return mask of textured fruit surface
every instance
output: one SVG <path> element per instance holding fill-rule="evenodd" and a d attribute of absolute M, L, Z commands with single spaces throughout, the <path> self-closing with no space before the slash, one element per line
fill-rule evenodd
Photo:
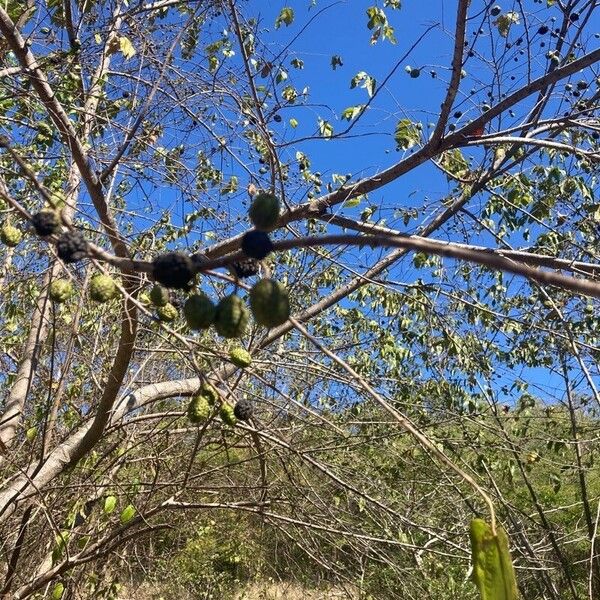
<path fill-rule="evenodd" d="M 153 304 L 158 307 L 166 305 L 169 301 L 169 294 L 168 290 L 164 287 L 158 284 L 156 284 L 152 289 L 150 293 L 150 299 Z"/>
<path fill-rule="evenodd" d="M 288 319 L 290 314 L 289 301 L 287 290 L 281 283 L 271 279 L 264 279 L 254 285 L 250 293 L 250 304 L 252 312 L 256 321 L 260 324 L 267 327 L 275 327 L 282 324 Z"/>
<path fill-rule="evenodd" d="M 219 413 L 222 420 L 225 424 L 232 426 L 236 424 L 237 420 L 234 412 L 234 408 L 229 405 L 224 403 L 221 408 Z"/>
<path fill-rule="evenodd" d="M 207 420 L 211 413 L 211 406 L 207 398 L 203 395 L 193 396 L 188 406 L 187 413 L 188 420 L 192 423 L 198 424 Z"/>
<path fill-rule="evenodd" d="M 37 234 L 41 236 L 48 236 L 60 232 L 60 221 L 56 211 L 45 209 L 31 216 L 31 222 Z"/>
<path fill-rule="evenodd" d="M 22 234 L 20 230 L 13 226 L 9 224 L 4 224 L 0 230 L 0 239 L 2 243 L 9 247 L 13 247 L 17 246 L 20 242 L 22 238 Z"/>
<path fill-rule="evenodd" d="M 100 303 L 107 302 L 115 296 L 117 292 L 117 288 L 115 282 L 110 276 L 104 275 L 96 275 L 91 280 L 89 289 L 90 297 L 93 300 Z"/>
<path fill-rule="evenodd" d="M 242 300 L 239 296 L 233 294 L 221 300 L 217 307 L 215 317 L 215 327 L 220 336 L 227 338 L 233 338 L 242 336 L 246 329 L 249 319 L 249 313 L 247 308 Z"/>
<path fill-rule="evenodd" d="M 172 304 L 168 303 L 163 306 L 157 308 L 157 315 L 161 321 L 170 322 L 174 321 L 178 315 L 178 311 Z"/>
<path fill-rule="evenodd" d="M 70 281 L 65 279 L 58 279 L 53 281 L 50 285 L 49 290 L 49 296 L 51 300 L 57 303 L 61 303 L 65 302 L 72 296 L 73 292 L 73 287 Z"/>
<path fill-rule="evenodd" d="M 246 399 L 243 399 L 236 403 L 234 410 L 234 414 L 238 419 L 243 421 L 247 421 L 251 419 L 253 415 L 254 409 L 252 402 Z"/>
<path fill-rule="evenodd" d="M 269 237 L 265 232 L 252 230 L 246 233 L 242 238 L 241 247 L 245 255 L 253 259 L 260 260 L 264 259 L 273 249 L 273 245 Z"/>
<path fill-rule="evenodd" d="M 88 249 L 88 245 L 87 241 L 82 233 L 78 231 L 68 231 L 61 234 L 56 245 L 58 257 L 66 263 L 73 263 L 81 260 L 87 256 Z"/>
<path fill-rule="evenodd" d="M 206 382 L 201 385 L 200 390 L 200 395 L 204 396 L 207 400 L 212 407 L 219 399 L 219 394 L 217 390 L 209 383 Z"/>
<path fill-rule="evenodd" d="M 169 288 L 182 289 L 187 289 L 194 275 L 194 267 L 192 259 L 186 254 L 179 252 L 170 252 L 158 256 L 153 262 L 153 274 L 156 281 Z"/>
<path fill-rule="evenodd" d="M 250 277 L 258 274 L 259 270 L 259 264 L 256 259 L 252 258 L 248 258 L 243 260 L 234 262 L 231 266 L 236 276 L 242 278 Z"/>
<path fill-rule="evenodd" d="M 185 303 L 183 310 L 185 318 L 189 327 L 194 330 L 205 329 L 209 327 L 214 322 L 216 310 L 216 306 L 205 293 L 201 293 L 190 296 Z"/>
<path fill-rule="evenodd" d="M 271 193 L 260 193 L 253 200 L 249 210 L 249 216 L 256 229 L 265 231 L 269 231 L 273 229 L 278 221 L 280 209 L 279 199 Z"/>
<path fill-rule="evenodd" d="M 241 368 L 246 368 L 252 364 L 252 358 L 249 352 L 243 348 L 238 347 L 230 350 L 229 357 L 232 363 Z"/>

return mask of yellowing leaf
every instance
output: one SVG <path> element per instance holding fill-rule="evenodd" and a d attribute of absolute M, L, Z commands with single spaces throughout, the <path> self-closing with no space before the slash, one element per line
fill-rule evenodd
<path fill-rule="evenodd" d="M 127 59 L 131 58 L 137 53 L 131 41 L 127 37 L 123 36 L 119 38 L 119 46 L 120 50 L 126 60 Z"/>
<path fill-rule="evenodd" d="M 473 519 L 470 526 L 470 535 L 472 552 L 473 572 L 473 580 L 479 591 L 481 600 L 517 600 L 518 595 L 514 570 L 508 547 L 508 539 L 502 527 L 497 527 L 497 535 L 494 536 L 490 525 L 481 519 Z"/>
<path fill-rule="evenodd" d="M 497 27 L 500 35 L 503 37 L 507 37 L 511 26 L 514 24 L 519 24 L 520 20 L 520 15 L 516 12 L 507 12 L 507 13 L 500 15 L 494 23 Z"/>

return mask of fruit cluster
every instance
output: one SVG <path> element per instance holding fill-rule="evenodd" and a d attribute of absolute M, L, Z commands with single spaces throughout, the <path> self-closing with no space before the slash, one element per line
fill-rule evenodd
<path fill-rule="evenodd" d="M 200 425 L 208 421 L 217 411 L 223 423 L 229 426 L 235 426 L 238 420 L 243 421 L 248 421 L 252 418 L 254 411 L 254 405 L 248 400 L 242 399 L 233 407 L 226 402 L 222 400 L 216 389 L 210 384 L 205 382 L 201 386 L 199 392 L 192 397 L 187 408 L 187 417 L 190 422 L 195 425 Z"/>

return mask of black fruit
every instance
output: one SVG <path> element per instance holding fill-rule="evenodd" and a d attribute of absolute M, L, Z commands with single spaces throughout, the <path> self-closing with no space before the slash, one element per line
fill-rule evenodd
<path fill-rule="evenodd" d="M 494 17 L 499 15 L 500 14 L 502 10 L 500 6 L 498 5 L 496 5 L 491 8 L 490 13 Z"/>
<path fill-rule="evenodd" d="M 249 210 L 249 216 L 256 229 L 264 231 L 269 231 L 273 229 L 277 223 L 279 217 L 280 207 L 279 199 L 271 193 L 262 192 L 255 196 Z"/>
<path fill-rule="evenodd" d="M 170 252 L 157 256 L 153 262 L 153 273 L 155 280 L 168 288 L 183 289 L 187 289 L 194 276 L 194 272 L 192 259 L 186 254 L 179 252 Z"/>
<path fill-rule="evenodd" d="M 43 237 L 52 235 L 58 233 L 60 230 L 60 221 L 56 211 L 45 209 L 31 216 L 31 222 L 37 234 Z"/>
<path fill-rule="evenodd" d="M 88 243 L 82 233 L 78 231 L 66 231 L 59 238 L 56 245 L 58 257 L 66 263 L 72 263 L 80 261 L 87 256 L 88 250 Z"/>
<path fill-rule="evenodd" d="M 256 259 L 252 258 L 247 259 L 243 260 L 232 263 L 232 267 L 233 271 L 237 277 L 242 278 L 250 277 L 258 274 L 259 268 L 259 264 Z"/>
<path fill-rule="evenodd" d="M 273 245 L 268 235 L 261 231 L 252 230 L 243 235 L 241 246 L 242 250 L 250 259 L 263 260 L 273 249 Z"/>
<path fill-rule="evenodd" d="M 275 327 L 282 324 L 287 321 L 290 315 L 289 299 L 287 290 L 281 283 L 271 279 L 263 279 L 250 290 L 250 304 L 252 312 L 256 321 L 260 324 L 267 327 Z"/>
<path fill-rule="evenodd" d="M 253 417 L 254 407 L 251 401 L 244 399 L 236 403 L 234 410 L 234 414 L 239 420 L 244 421 L 248 421 Z"/>

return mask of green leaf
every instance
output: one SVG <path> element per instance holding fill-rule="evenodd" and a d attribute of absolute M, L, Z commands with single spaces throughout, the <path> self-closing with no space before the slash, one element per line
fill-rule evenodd
<path fill-rule="evenodd" d="M 292 8 L 288 7 L 284 7 L 275 21 L 275 27 L 278 28 L 283 24 L 285 24 L 287 28 L 293 21 L 294 19 L 294 12 Z"/>
<path fill-rule="evenodd" d="M 360 105 L 348 107 L 342 111 L 342 118 L 348 121 L 352 121 L 354 119 L 364 110 L 365 106 L 364 103 Z"/>
<path fill-rule="evenodd" d="M 130 504 L 125 507 L 120 516 L 120 522 L 121 524 L 125 524 L 129 522 L 133 518 L 136 513 L 136 508 L 132 505 Z"/>
<path fill-rule="evenodd" d="M 51 596 L 52 600 L 59 600 L 63 597 L 64 591 L 64 585 L 61 581 L 54 586 Z"/>
<path fill-rule="evenodd" d="M 343 207 L 346 208 L 352 208 L 358 206 L 361 202 L 364 197 L 364 195 L 360 195 L 354 198 L 351 198 L 344 202 Z"/>
<path fill-rule="evenodd" d="M 470 535 L 472 552 L 473 574 L 473 579 L 480 593 L 481 600 L 517 600 L 517 588 L 514 570 L 508 547 L 508 539 L 502 527 L 497 527 L 497 535 L 494 536 L 490 525 L 481 519 L 473 519 L 470 526 Z"/>
<path fill-rule="evenodd" d="M 365 72 L 361 71 L 355 75 L 352 79 L 350 84 L 350 88 L 353 89 L 360 85 L 360 87 L 366 89 L 366 90 L 370 98 L 373 96 L 376 86 L 376 80 Z"/>
<path fill-rule="evenodd" d="M 398 122 L 395 131 L 394 138 L 399 148 L 407 150 L 417 144 L 420 139 L 420 132 L 416 125 L 411 121 L 407 119 L 403 119 Z"/>
<path fill-rule="evenodd" d="M 109 514 L 110 514 L 115 510 L 117 502 L 117 498 L 116 497 L 111 495 L 106 497 L 104 505 L 104 513 L 108 515 Z"/>
<path fill-rule="evenodd" d="M 333 55 L 331 58 L 331 65 L 334 71 L 335 69 L 336 71 L 337 66 L 343 66 L 342 58 L 338 55 Z"/>
<path fill-rule="evenodd" d="M 318 118 L 319 129 L 321 136 L 327 138 L 331 138 L 334 132 L 333 127 L 328 121 Z"/>

